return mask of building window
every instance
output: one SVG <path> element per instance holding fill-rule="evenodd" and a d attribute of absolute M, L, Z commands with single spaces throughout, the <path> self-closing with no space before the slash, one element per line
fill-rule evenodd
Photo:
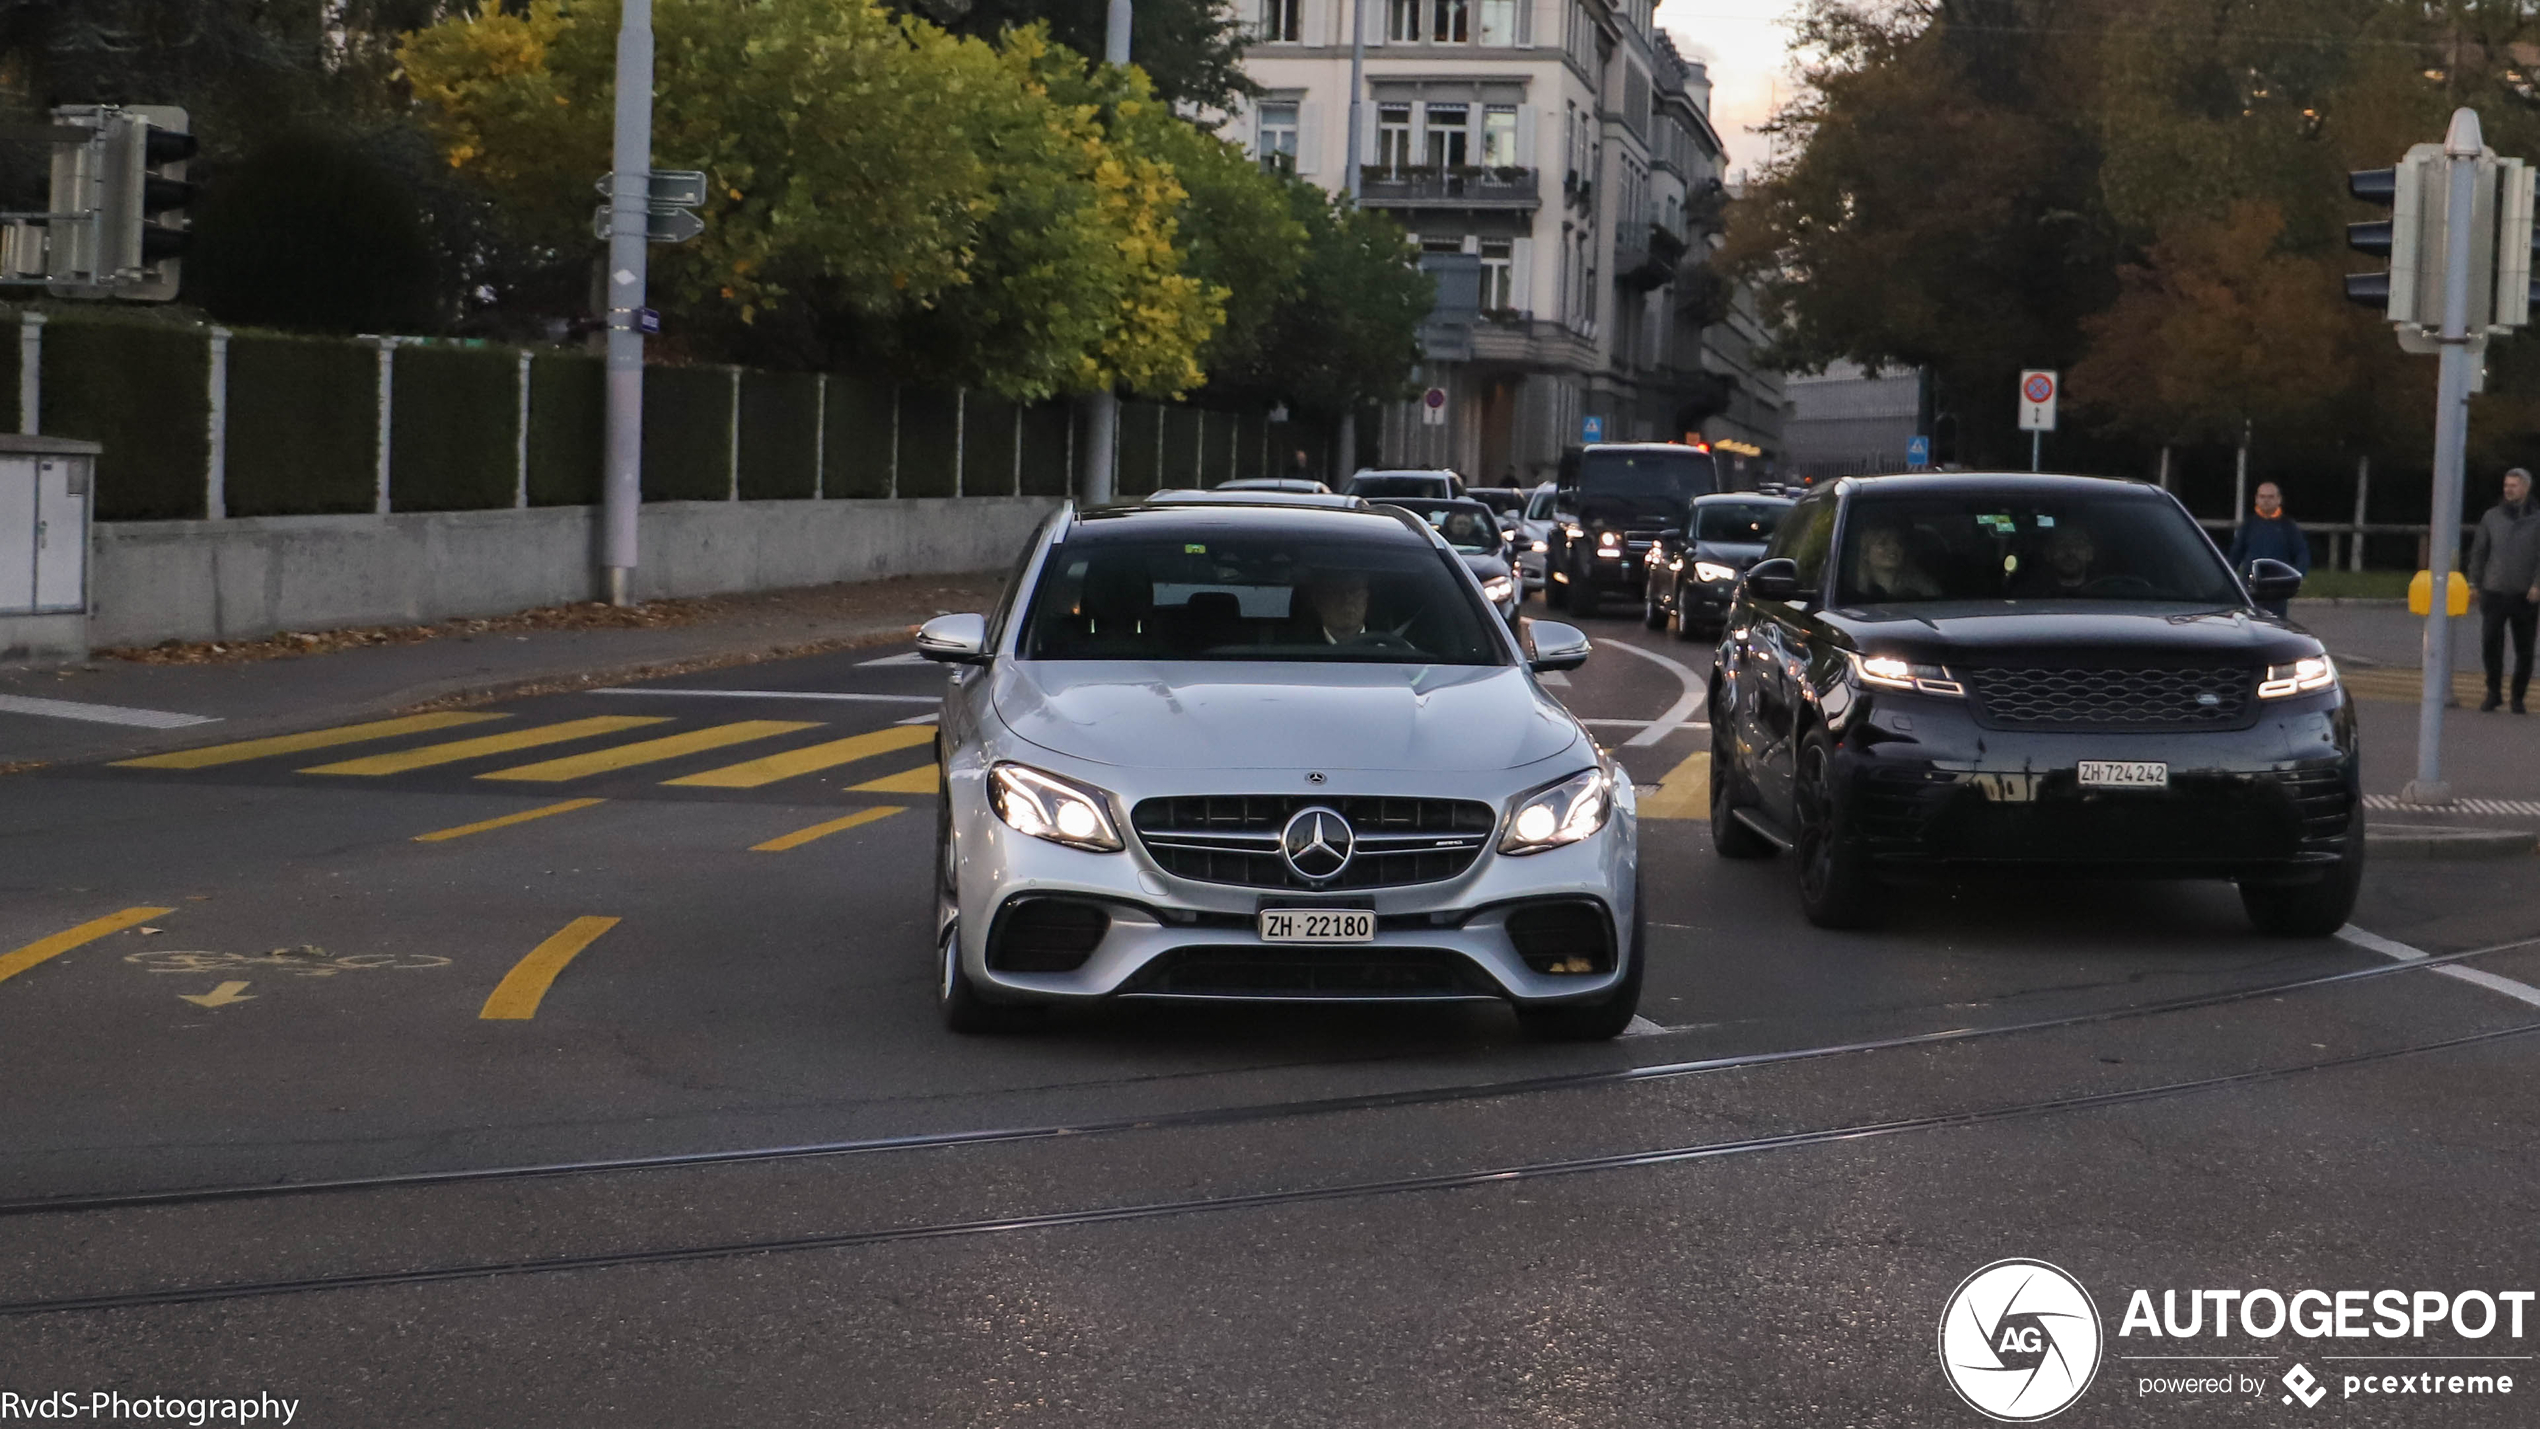
<path fill-rule="evenodd" d="M 1464 250 L 1464 240 L 1458 236 L 1424 237 L 1419 240 L 1419 251 L 1424 254 L 1461 254 Z"/>
<path fill-rule="evenodd" d="M 1411 150 L 1411 105 L 1407 102 L 1397 103 L 1380 103 L 1378 133 L 1379 146 L 1378 165 L 1390 175 L 1416 163 Z"/>
<path fill-rule="evenodd" d="M 1486 166 L 1501 168 L 1517 166 L 1520 162 L 1517 153 L 1517 114 L 1514 106 L 1492 105 L 1486 108 L 1483 122 L 1481 162 Z"/>
<path fill-rule="evenodd" d="M 1462 103 L 1433 103 L 1425 105 L 1427 151 L 1425 161 L 1429 167 L 1440 169 L 1465 167 L 1469 162 L 1469 106 Z"/>
<path fill-rule="evenodd" d="M 1258 108 L 1257 152 L 1264 167 L 1294 173 L 1296 166 L 1299 120 L 1299 106 L 1297 101 L 1264 101 Z"/>
<path fill-rule="evenodd" d="M 1436 42 L 1461 43 L 1469 40 L 1469 0 L 1430 0 L 1432 14 L 1431 39 Z"/>
<path fill-rule="evenodd" d="M 1263 23 L 1261 37 L 1265 41 L 1294 42 L 1301 39 L 1301 20 L 1302 0 L 1263 0 Z"/>
<path fill-rule="evenodd" d="M 1422 15 L 1425 0 L 1389 0 L 1387 37 L 1394 42 L 1415 42 L 1423 38 Z"/>
<path fill-rule="evenodd" d="M 1480 0 L 1479 42 L 1487 46 L 1514 46 L 1517 42 L 1517 0 Z"/>
<path fill-rule="evenodd" d="M 1485 239 L 1478 244 L 1481 260 L 1481 307 L 1487 312 L 1513 307 L 1513 286 L 1512 239 Z"/>

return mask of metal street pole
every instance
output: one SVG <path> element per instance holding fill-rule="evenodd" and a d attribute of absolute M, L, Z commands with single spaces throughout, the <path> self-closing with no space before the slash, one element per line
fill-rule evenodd
<path fill-rule="evenodd" d="M 1087 395 L 1084 405 L 1087 421 L 1085 452 L 1085 476 L 1080 497 L 1087 505 L 1112 501 L 1116 468 L 1119 403 L 1116 391 L 1107 388 Z M 1110 0 L 1107 9 L 1104 58 L 1107 65 L 1122 66 L 1129 64 L 1133 18 L 1133 0 Z"/>
<path fill-rule="evenodd" d="M 2469 327 L 2475 189 L 2483 142 L 2476 111 L 2463 107 L 2455 112 L 2445 142 L 2447 173 L 2444 270 L 2429 559 L 2431 595 L 2425 629 L 2417 774 L 2400 795 L 2410 803 L 2447 804 L 2452 796 L 2440 773 L 2443 709 L 2451 694 L 2451 639 L 2448 627 L 2449 584 L 2460 523 L 2469 402 L 2476 364 Z"/>
<path fill-rule="evenodd" d="M 628 605 L 631 573 L 638 564 L 638 530 L 641 493 L 644 340 L 639 317 L 646 304 L 654 52 L 650 0 L 624 0 L 616 55 L 615 102 L 608 283 L 602 562 L 606 581 L 605 598 L 613 605 Z"/>
<path fill-rule="evenodd" d="M 2032 428 L 2032 473 L 2039 473 L 2042 469 L 2041 465 L 2042 451 L 2042 428 Z"/>
<path fill-rule="evenodd" d="M 1365 0 L 1351 0 L 1352 40 L 1350 82 L 1351 93 L 1347 110 L 1346 147 L 1344 158 L 1345 191 L 1354 209 L 1362 198 L 1363 114 L 1365 43 Z M 1356 468 L 1356 414 L 1354 406 L 1342 412 L 1335 442 L 1334 467 L 1335 485 Z"/>

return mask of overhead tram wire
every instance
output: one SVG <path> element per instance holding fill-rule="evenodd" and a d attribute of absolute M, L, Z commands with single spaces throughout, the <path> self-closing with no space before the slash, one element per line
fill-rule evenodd
<path fill-rule="evenodd" d="M 326 1291 L 396 1287 L 542 1274 L 662 1265 L 1140 1221 L 1206 1213 L 1279 1207 L 1511 1184 L 1562 1176 L 1648 1167 L 1879 1138 L 1921 1131 L 1967 1128 L 2049 1115 L 2108 1109 L 2281 1081 L 2311 1074 L 2478 1046 L 2540 1033 L 2540 1021 L 2442 1039 L 2282 1066 L 2149 1086 L 1740 1139 L 1449 1173 L 1068 1211 L 763 1240 L 472 1263 L 468 1265 L 244 1282 L 0 1303 L 0 1317 L 192 1305 Z"/>
<path fill-rule="evenodd" d="M 434 1187 L 502 1181 L 705 1168 L 792 1160 L 1019 1143 L 1129 1132 L 1216 1126 L 1617 1086 L 1867 1053 L 1944 1045 L 2186 1012 L 2431 969 L 2540 944 L 2538 936 L 2447 954 L 2226 991 L 1984 1027 L 1961 1027 L 1813 1047 L 1494 1082 L 1112 1117 L 1065 1124 L 912 1134 L 771 1147 L 418 1172 L 288 1183 L 248 1184 L 0 1201 L 0 1218 Z"/>

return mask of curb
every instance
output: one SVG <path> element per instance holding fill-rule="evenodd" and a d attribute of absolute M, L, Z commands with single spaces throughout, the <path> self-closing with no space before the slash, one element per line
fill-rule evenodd
<path fill-rule="evenodd" d="M 2540 836 L 2528 830 L 2476 829 L 2444 826 L 2366 825 L 2366 846 L 2369 857 L 2396 860 L 2462 860 L 2525 857 L 2532 854 Z"/>
<path fill-rule="evenodd" d="M 2291 599 L 2290 606 L 2295 608 L 2306 607 L 2404 608 L 2408 603 L 2405 597 L 2297 597 Z"/>

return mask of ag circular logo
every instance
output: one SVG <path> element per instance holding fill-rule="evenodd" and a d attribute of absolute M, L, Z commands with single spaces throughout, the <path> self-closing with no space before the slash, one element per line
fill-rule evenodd
<path fill-rule="evenodd" d="M 1354 848 L 1354 830 L 1340 814 L 1324 806 L 1311 806 L 1297 812 L 1287 823 L 1281 837 L 1281 852 L 1288 866 L 1300 877 L 1312 883 L 1325 883 L 1337 877 L 1350 861 Z"/>
<path fill-rule="evenodd" d="M 1988 1417 L 2005 1422 L 2031 1422 L 2051 1418 L 2077 1401 L 2090 1384 L 2101 1359 L 2103 1330 L 2094 1304 L 2080 1283 L 2058 1267 L 2037 1260 L 2007 1259 L 1983 1267 L 1963 1281 L 1946 1304 L 1939 1331 L 1939 1354 L 1946 1377 L 1966 1404 Z"/>

